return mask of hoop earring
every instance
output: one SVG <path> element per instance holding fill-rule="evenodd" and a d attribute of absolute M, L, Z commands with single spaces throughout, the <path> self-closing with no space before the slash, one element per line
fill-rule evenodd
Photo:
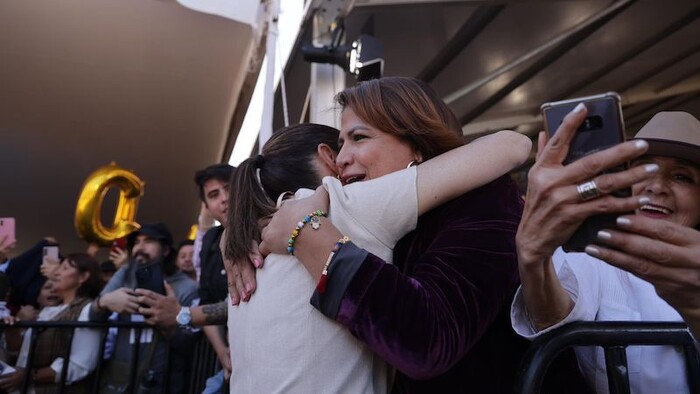
<path fill-rule="evenodd" d="M 418 164 L 415 160 L 411 160 L 406 167 L 407 168 L 409 168 Z"/>

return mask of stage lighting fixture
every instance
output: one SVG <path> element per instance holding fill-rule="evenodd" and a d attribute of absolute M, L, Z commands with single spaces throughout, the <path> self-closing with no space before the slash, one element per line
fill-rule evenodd
<path fill-rule="evenodd" d="M 314 63 L 321 63 L 338 65 L 344 70 L 355 76 L 358 81 L 362 81 L 381 77 L 383 72 L 382 45 L 380 41 L 372 36 L 362 34 L 359 38 L 348 45 L 336 46 L 328 46 L 316 47 L 312 45 L 306 45 L 301 48 L 305 60 Z"/>

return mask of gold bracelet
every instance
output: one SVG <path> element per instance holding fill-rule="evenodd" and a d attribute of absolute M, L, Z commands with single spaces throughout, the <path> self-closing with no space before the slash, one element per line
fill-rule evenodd
<path fill-rule="evenodd" d="M 322 271 L 321 276 L 316 287 L 316 291 L 323 295 L 326 289 L 328 273 L 328 269 L 331 263 L 334 256 L 344 244 L 350 241 L 350 239 L 348 236 L 344 236 L 336 242 L 325 263 Z"/>

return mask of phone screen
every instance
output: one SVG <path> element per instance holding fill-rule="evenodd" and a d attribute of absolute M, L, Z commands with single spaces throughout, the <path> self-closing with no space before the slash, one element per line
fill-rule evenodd
<path fill-rule="evenodd" d="M 586 119 L 577 131 L 570 144 L 570 150 L 563 164 L 568 164 L 588 155 L 614 146 L 625 141 L 624 124 L 619 96 L 615 92 L 557 102 L 547 103 L 541 106 L 546 131 L 550 136 L 554 135 L 566 115 L 570 112 L 580 103 L 584 103 L 588 111 Z M 618 214 L 610 215 L 598 215 L 592 216 L 585 220 L 568 241 L 563 245 L 563 249 L 568 252 L 583 252 L 585 247 L 597 241 L 597 232 L 605 228 L 615 228 Z M 610 193 L 617 197 L 631 197 L 631 189 L 627 188 Z M 606 171 L 607 173 L 621 171 L 629 168 L 629 162 Z"/>
<path fill-rule="evenodd" d="M 44 262 L 50 259 L 54 261 L 59 261 L 59 247 L 57 246 L 45 246 L 43 249 L 43 260 Z"/>
<path fill-rule="evenodd" d="M 15 234 L 15 219 L 10 217 L 5 218 L 0 218 L 0 241 L 4 237 L 6 238 L 3 244 L 8 245 L 16 241 Z"/>
<path fill-rule="evenodd" d="M 111 251 L 115 251 L 117 247 L 121 249 L 121 250 L 125 251 L 127 247 L 127 242 L 126 237 L 122 237 L 114 240 L 112 244 L 112 248 Z"/>

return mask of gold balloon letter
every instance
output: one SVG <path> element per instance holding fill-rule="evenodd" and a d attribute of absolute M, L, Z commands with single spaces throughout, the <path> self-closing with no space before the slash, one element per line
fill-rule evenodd
<path fill-rule="evenodd" d="M 78 233 L 85 241 L 97 243 L 102 246 L 109 246 L 115 239 L 123 237 L 140 228 L 139 224 L 134 221 L 139 198 L 143 195 L 144 182 L 131 172 L 119 167 L 114 162 L 95 171 L 87 178 L 84 184 L 77 204 L 75 216 L 75 225 Z M 120 191 L 118 204 L 112 228 L 105 228 L 101 222 L 100 215 L 103 199 L 111 187 L 117 187 Z"/>

